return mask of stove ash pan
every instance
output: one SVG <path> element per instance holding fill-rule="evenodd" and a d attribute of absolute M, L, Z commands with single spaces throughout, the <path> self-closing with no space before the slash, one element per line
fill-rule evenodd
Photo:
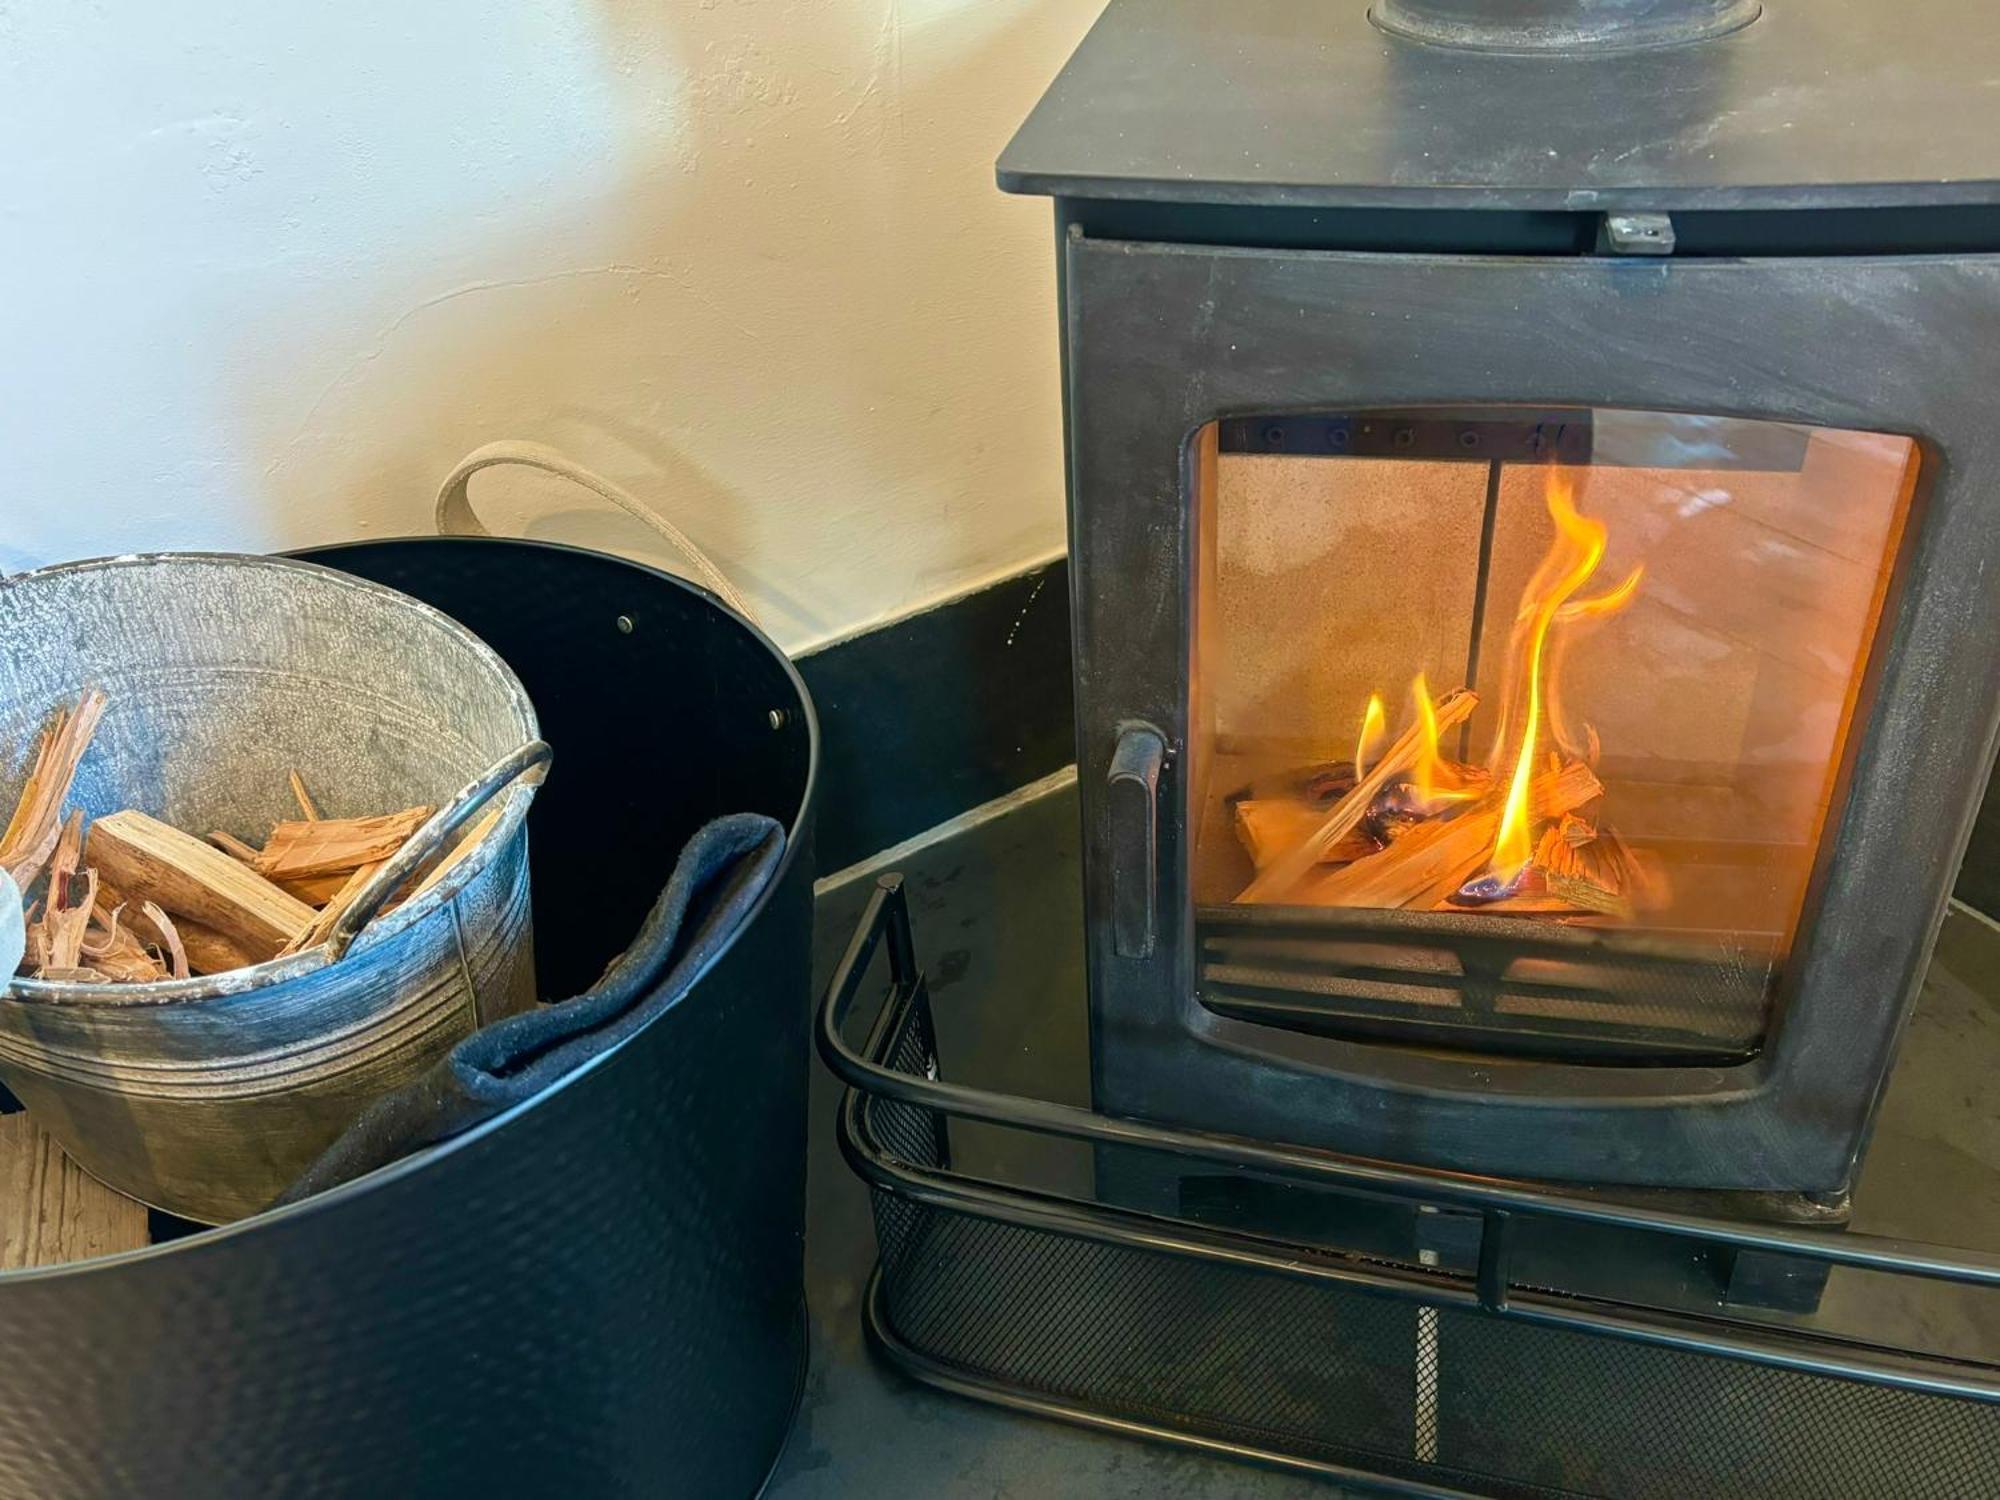
<path fill-rule="evenodd" d="M 1454 1169 L 1605 1185 L 1737 1192 L 1764 1211 L 1837 1218 L 1992 761 L 2000 694 L 1992 392 L 2000 380 L 2000 130 L 1917 143 L 1885 126 L 1906 189 L 1868 191 L 1819 153 L 1820 85 L 1798 98 L 1799 136 L 1761 164 L 1791 185 L 1758 184 L 1733 120 L 1807 60 L 1863 88 L 1859 59 L 1799 14 L 1671 5 L 1736 29 L 1655 52 L 1483 58 L 1375 30 L 1358 11 L 1261 0 L 1224 23 L 1169 0 L 1146 23 L 1115 2 L 1001 161 L 1004 186 L 1056 193 L 1065 327 L 1077 686 L 1096 1102 L 1111 1112 Z M 1507 178 L 1451 102 L 1429 115 L 1431 157 L 1403 129 L 1444 68 L 1485 107 L 1669 75 L 1697 78 L 1717 147 L 1701 168 L 1648 146 L 1565 155 L 1566 110 L 1552 111 L 1549 156 Z M 1172 68 L 1211 71 L 1229 99 L 1266 101 L 1255 159 L 1188 145 L 1151 93 L 1117 85 Z M 1338 120 L 1362 103 L 1377 109 L 1375 146 L 1409 153 L 1392 174 Z M 1673 126 L 1647 89 L 1598 144 Z M 1277 49 L 1311 13 L 1326 45 Z M 1830 8 L 1865 36 L 1881 17 L 1852 3 Z M 1391 13 L 1475 13 L 1459 0 L 1424 0 Z M 1647 7 L 1550 7 L 1598 17 Z"/>

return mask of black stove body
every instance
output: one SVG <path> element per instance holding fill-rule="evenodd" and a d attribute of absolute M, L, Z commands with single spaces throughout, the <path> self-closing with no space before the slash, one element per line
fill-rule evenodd
<path fill-rule="evenodd" d="M 1115 0 L 1000 159 L 1001 186 L 1056 199 L 1095 1089 L 1106 1111 L 1466 1171 L 1593 1184 L 1840 1196 L 1850 1181 L 1990 766 L 2000 703 L 2000 105 L 2000 36 L 1970 0 L 1903 8 L 1880 0 L 1377 0 Z M 1471 717 L 1424 742 L 1470 806 L 1419 828 L 1440 862 L 1420 867 L 1373 810 L 1361 835 L 1405 865 L 1286 860 L 1373 764 L 1461 685 L 1479 698 Z M 1503 792 L 1535 838 L 1571 839 L 1541 776 L 1586 763 L 1599 784 L 1574 837 L 1627 859 L 1615 911 L 1534 907 L 1505 853 Z M 1483 807 L 1501 820 L 1493 840 L 1449 829 Z M 1500 871 L 1503 901 L 1481 906 L 1468 888 Z"/>

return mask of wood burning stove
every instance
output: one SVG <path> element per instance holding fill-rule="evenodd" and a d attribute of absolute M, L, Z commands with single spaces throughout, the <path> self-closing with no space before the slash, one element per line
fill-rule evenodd
<path fill-rule="evenodd" d="M 1096 1100 L 1108 1112 L 1466 1171 L 1596 1184 L 1802 1195 L 1839 1210 L 1993 757 L 2000 678 L 2000 101 L 1984 82 L 2000 59 L 1974 5 L 1705 0 L 1350 0 L 1115 0 L 1000 160 L 1002 186 L 1056 198 L 1071 502 L 1072 576 Z"/>

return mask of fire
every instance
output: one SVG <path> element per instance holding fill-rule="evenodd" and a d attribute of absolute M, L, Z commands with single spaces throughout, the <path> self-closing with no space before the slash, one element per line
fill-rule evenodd
<path fill-rule="evenodd" d="M 1408 689 L 1414 714 L 1392 738 L 1382 692 L 1370 692 L 1354 749 L 1353 778 L 1342 790 L 1322 761 L 1284 791 L 1251 789 L 1233 799 L 1237 833 L 1257 872 L 1235 899 L 1247 903 L 1303 898 L 1318 906 L 1457 911 L 1476 909 L 1555 920 L 1628 921 L 1664 907 L 1671 895 L 1654 856 L 1627 844 L 1596 810 L 1606 797 L 1596 729 L 1584 724 L 1582 742 L 1566 726 L 1561 695 L 1563 658 L 1575 640 L 1634 601 L 1646 574 L 1637 566 L 1616 583 L 1587 593 L 1607 554 L 1608 526 L 1578 511 L 1573 470 L 1546 469 L 1544 500 L 1554 536 L 1521 595 L 1509 639 L 1492 751 L 1482 764 L 1466 765 L 1440 745 L 1446 731 L 1464 730 L 1480 699 L 1472 685 L 1433 698 L 1426 673 L 1416 673 Z"/>
<path fill-rule="evenodd" d="M 1417 809 L 1429 815 L 1450 802 L 1467 800 L 1477 794 L 1464 788 L 1457 773 L 1439 753 L 1439 734 L 1435 706 L 1425 674 L 1419 672 L 1412 681 L 1411 692 L 1417 710 L 1420 740 L 1410 776 Z"/>
<path fill-rule="evenodd" d="M 1572 733 L 1561 695 L 1566 655 L 1571 643 L 1588 632 L 1587 627 L 1622 610 L 1634 597 L 1645 573 L 1641 564 L 1613 589 L 1587 599 L 1571 599 L 1556 612 L 1554 623 L 1558 628 L 1551 638 L 1546 672 L 1547 726 L 1557 745 L 1571 757 L 1595 765 L 1594 731 L 1586 724 L 1583 738 Z"/>
<path fill-rule="evenodd" d="M 1635 567 L 1629 575 L 1615 587 L 1603 594 L 1586 599 L 1568 601 L 1555 613 L 1555 624 L 1566 624 L 1581 620 L 1607 617 L 1623 609 L 1635 595 L 1644 575 L 1644 564 Z"/>
<path fill-rule="evenodd" d="M 1386 732 L 1386 715 L 1383 701 L 1379 693 L 1371 693 L 1364 715 L 1353 761 L 1354 773 L 1357 779 L 1366 774 L 1369 762 L 1379 749 Z"/>
<path fill-rule="evenodd" d="M 1545 692 L 1554 707 L 1555 685 L 1545 678 L 1551 628 L 1557 624 L 1602 617 L 1622 608 L 1635 594 L 1643 573 L 1638 570 L 1608 592 L 1585 600 L 1572 598 L 1594 575 L 1604 556 L 1608 532 L 1603 523 L 1579 514 L 1574 502 L 1573 482 L 1566 468 L 1549 468 L 1545 502 L 1557 534 L 1523 598 L 1521 619 L 1525 627 L 1526 704 L 1489 871 L 1503 883 L 1516 879 L 1534 856 L 1536 848 L 1530 791 L 1537 769 L 1536 745 L 1543 727 Z"/>

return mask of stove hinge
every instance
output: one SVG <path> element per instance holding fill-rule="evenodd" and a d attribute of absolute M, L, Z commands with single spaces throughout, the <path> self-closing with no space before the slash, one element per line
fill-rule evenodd
<path fill-rule="evenodd" d="M 1603 216 L 1599 225 L 1596 250 L 1601 255 L 1638 256 L 1667 256 L 1673 254 L 1676 242 L 1674 226 L 1670 216 L 1662 213 L 1608 213 Z"/>

